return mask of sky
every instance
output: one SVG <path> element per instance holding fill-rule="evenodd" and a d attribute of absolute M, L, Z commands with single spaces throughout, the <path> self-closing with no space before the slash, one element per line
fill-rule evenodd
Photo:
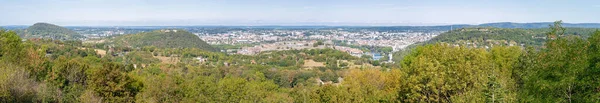
<path fill-rule="evenodd" d="M 376 26 L 380 25 L 413 26 L 459 24 L 476 24 L 496 22 L 517 22 L 521 23 L 536 22 L 549 22 L 560 20 L 570 23 L 600 23 L 600 0 L 0 0 L 0 25 L 31 25 L 37 22 L 45 22 L 65 26 L 172 26 L 217 25 L 297 25 L 362 26 Z"/>

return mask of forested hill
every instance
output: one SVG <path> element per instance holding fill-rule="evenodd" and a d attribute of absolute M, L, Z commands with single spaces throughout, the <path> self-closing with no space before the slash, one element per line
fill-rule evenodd
<path fill-rule="evenodd" d="M 501 28 L 483 27 L 478 28 L 465 28 L 457 29 L 447 32 L 441 34 L 435 37 L 430 40 L 423 42 L 414 44 L 407 47 L 402 51 L 394 53 L 394 61 L 398 62 L 413 49 L 418 46 L 440 43 L 448 43 L 454 45 L 458 45 L 470 47 L 483 48 L 490 48 L 494 46 L 524 46 L 541 47 L 546 41 L 546 33 L 550 31 L 550 29 L 546 28 L 527 29 L 517 28 Z M 599 28 L 566 28 L 565 35 L 573 35 L 578 37 L 587 38 L 591 36 Z"/>
<path fill-rule="evenodd" d="M 140 47 L 149 46 L 154 46 L 160 48 L 197 48 L 210 51 L 217 51 L 215 49 L 197 36 L 189 32 L 182 30 L 168 30 L 158 30 L 154 31 L 128 35 L 119 36 L 112 39 L 112 42 L 117 45 L 124 46 Z"/>
<path fill-rule="evenodd" d="M 439 36 L 433 38 L 425 43 L 428 44 L 442 42 L 454 44 L 475 44 L 480 46 L 487 45 L 518 45 L 537 46 L 541 46 L 545 40 L 545 33 L 550 30 L 546 28 L 532 29 L 526 29 L 496 28 L 462 28 L 440 34 Z M 597 30 L 596 28 L 567 28 L 565 32 L 566 35 L 574 35 L 579 36 L 585 38 L 589 37 L 593 32 Z"/>
<path fill-rule="evenodd" d="M 532 45 L 540 45 L 545 39 L 542 30 L 513 29 L 495 28 L 463 28 L 443 33 L 424 43 L 429 44 L 442 42 L 454 44 L 458 43 L 463 44 L 469 43 L 469 44 L 473 43 L 478 44 L 484 43 L 495 40 L 503 40 L 508 42 L 513 41 L 519 44 Z"/>
<path fill-rule="evenodd" d="M 59 40 L 76 40 L 85 37 L 73 31 L 63 27 L 57 25 L 46 23 L 37 23 L 33 25 L 24 30 L 19 30 L 18 33 L 22 38 L 49 38 Z"/>

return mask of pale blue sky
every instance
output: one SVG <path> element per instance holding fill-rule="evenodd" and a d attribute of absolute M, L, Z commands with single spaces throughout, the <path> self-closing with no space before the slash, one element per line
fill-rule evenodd
<path fill-rule="evenodd" d="M 143 25 L 159 26 L 186 25 L 430 25 L 453 24 L 476 24 L 494 22 L 549 22 L 557 20 L 563 20 L 570 23 L 600 23 L 600 0 L 0 0 L 0 25 L 30 25 L 37 22 L 47 22 L 60 25 L 75 26 L 119 26 L 128 25 L 132 26 Z"/>

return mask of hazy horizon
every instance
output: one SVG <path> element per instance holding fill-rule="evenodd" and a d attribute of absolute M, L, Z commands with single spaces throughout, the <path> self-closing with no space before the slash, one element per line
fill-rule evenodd
<path fill-rule="evenodd" d="M 336 24 L 315 24 L 317 23 L 309 24 L 304 24 L 300 23 L 294 24 L 212 24 L 208 24 L 186 25 L 62 25 L 50 22 L 35 22 L 38 23 L 48 23 L 66 27 L 137 27 L 135 26 L 144 27 L 160 27 L 179 26 L 183 27 L 188 26 L 196 26 L 203 27 L 201 26 L 212 27 L 210 26 L 219 27 L 225 27 L 246 26 L 251 27 L 272 26 L 280 26 L 284 27 L 289 26 L 287 27 L 300 26 L 298 27 L 307 26 L 313 26 L 318 27 L 320 26 L 329 27 L 380 27 L 404 26 L 440 26 L 461 25 L 477 25 L 493 23 L 518 23 L 522 24 L 529 23 L 551 23 L 555 21 L 546 21 L 544 22 L 491 22 L 487 23 L 471 24 L 436 24 L 422 25 L 418 25 L 388 24 L 344 24 L 340 23 Z M 577 23 L 564 22 L 562 23 L 569 24 L 600 24 L 600 23 L 591 22 Z M 5 26 L 5 27 L 10 26 L 30 26 L 36 23 L 31 23 L 33 24 L 13 25 L 0 25 L 0 27 Z"/>
<path fill-rule="evenodd" d="M 330 1 L 307 0 L 299 1 L 282 1 L 260 0 L 254 1 L 232 0 L 215 1 L 211 0 L 173 0 L 169 1 L 157 0 L 68 0 L 7 0 L 0 4 L 0 10 L 5 16 L 0 16 L 0 25 L 31 25 L 38 22 L 44 22 L 67 26 L 199 26 L 203 25 L 210 26 L 261 26 L 268 25 L 291 26 L 308 26 L 313 25 L 336 26 L 427 26 L 461 24 L 469 24 L 473 25 L 486 23 L 505 22 L 527 23 L 538 22 L 551 22 L 557 20 L 562 20 L 568 23 L 600 23 L 600 19 L 596 19 L 600 14 L 596 11 L 600 9 L 600 1 L 586 0 L 574 2 L 566 1 L 546 1 L 542 0 L 522 1 L 515 0 L 499 1 L 466 0 L 456 1 L 448 1 L 426 0 L 421 1 L 405 0 L 387 0 L 365 1 L 350 0 L 340 1 L 336 0 Z"/>

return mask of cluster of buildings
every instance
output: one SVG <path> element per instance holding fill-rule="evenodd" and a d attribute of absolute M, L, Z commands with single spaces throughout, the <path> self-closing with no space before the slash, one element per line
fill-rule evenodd
<path fill-rule="evenodd" d="M 303 39 L 303 32 L 301 31 L 289 30 L 291 31 L 285 30 L 278 30 L 266 31 L 262 30 L 264 31 L 231 31 L 224 33 L 193 33 L 195 34 L 205 41 L 210 44 L 244 44 L 253 43 L 268 42 L 285 41 Z"/>
<path fill-rule="evenodd" d="M 339 45 L 343 43 L 344 45 L 365 46 L 392 47 L 394 51 L 402 49 L 412 44 L 419 42 L 426 41 L 445 31 L 435 31 L 419 32 L 395 30 L 389 31 L 383 31 L 363 29 L 344 28 L 332 29 L 317 29 L 313 28 L 301 29 L 279 29 L 273 28 L 269 29 L 259 28 L 255 29 L 241 28 L 198 28 L 190 27 L 181 29 L 194 33 L 209 44 L 213 45 L 226 44 L 232 45 L 245 44 L 256 45 L 249 47 L 243 47 L 239 49 L 231 50 L 225 50 L 229 53 L 251 55 L 266 51 L 281 50 L 304 49 L 331 48 L 346 52 L 354 56 L 370 55 L 375 58 L 379 58 L 379 55 L 374 55 L 377 53 L 367 53 L 357 48 L 346 47 Z M 84 35 L 89 39 L 100 38 L 118 35 L 131 34 L 155 30 L 158 29 L 150 27 L 124 28 L 114 27 L 112 28 L 75 28 L 74 31 Z M 312 45 L 318 41 L 327 41 L 326 45 L 314 46 Z M 162 32 L 177 32 L 176 30 L 164 29 L 157 28 Z M 384 53 L 388 54 L 392 53 Z"/>
<path fill-rule="evenodd" d="M 412 32 L 408 31 L 404 32 L 390 32 L 368 31 L 356 31 L 334 30 L 272 30 L 250 31 L 231 31 L 220 33 L 194 33 L 209 44 L 228 44 L 232 45 L 241 44 L 262 43 L 267 42 L 280 42 L 296 40 L 311 41 L 309 40 L 343 41 L 351 45 L 363 45 L 372 46 L 391 47 L 397 50 L 403 49 L 405 47 L 414 43 L 428 40 L 440 34 L 442 31 L 436 32 Z"/>
<path fill-rule="evenodd" d="M 374 60 L 378 60 L 384 57 L 382 53 L 374 53 L 362 51 L 361 49 L 343 46 L 333 43 L 333 41 L 340 42 L 348 45 L 367 46 L 392 47 L 394 52 L 402 49 L 414 43 L 426 41 L 442 33 L 444 31 L 418 32 L 405 31 L 403 32 L 386 32 L 363 30 L 349 30 L 337 29 L 321 30 L 299 29 L 279 30 L 276 29 L 272 30 L 233 30 L 224 32 L 214 33 L 199 32 L 194 33 L 209 44 L 227 44 L 231 45 L 244 44 L 259 44 L 251 47 L 243 47 L 239 49 L 231 50 L 227 50 L 227 52 L 233 54 L 252 55 L 267 51 L 288 50 L 313 49 L 331 48 L 345 52 L 353 56 L 360 57 L 364 55 L 371 56 Z M 314 46 L 317 41 L 326 41 L 324 45 Z M 386 62 L 391 62 L 392 57 L 391 53 L 385 53 L 390 60 Z"/>
<path fill-rule="evenodd" d="M 312 41 L 285 41 L 258 45 L 251 47 L 244 47 L 235 51 L 238 51 L 232 54 L 253 55 L 267 51 L 291 50 L 313 49 L 322 49 L 329 48 L 338 50 L 349 54 L 356 57 L 361 57 L 365 55 L 371 56 L 373 60 L 378 60 L 384 57 L 381 53 L 379 53 L 365 52 L 359 49 L 355 48 L 348 47 L 342 46 L 335 46 L 332 41 L 327 41 L 323 42 L 323 45 L 314 45 L 319 41 L 315 40 L 310 40 Z M 391 52 L 389 56 L 389 57 L 391 61 Z"/>
<path fill-rule="evenodd" d="M 353 56 L 359 57 L 363 55 L 364 53 L 362 50 L 354 48 L 347 47 L 341 46 L 335 46 L 334 48 L 337 50 L 342 51 L 348 53 Z"/>
<path fill-rule="evenodd" d="M 76 28 L 72 28 L 72 30 L 86 37 L 86 39 L 95 39 L 113 36 L 129 34 L 133 34 L 141 32 L 151 31 L 152 30 L 144 29 L 127 29 L 116 27 L 74 27 Z"/>
<path fill-rule="evenodd" d="M 244 47 L 238 50 L 237 50 L 236 54 L 251 55 L 257 54 L 261 52 L 269 51 L 288 50 L 292 50 L 311 49 L 321 49 L 328 48 L 333 43 L 329 42 L 324 43 L 324 45 L 313 45 L 318 42 L 315 40 L 311 40 L 313 41 L 284 41 L 272 43 L 267 43 L 250 47 Z"/>

